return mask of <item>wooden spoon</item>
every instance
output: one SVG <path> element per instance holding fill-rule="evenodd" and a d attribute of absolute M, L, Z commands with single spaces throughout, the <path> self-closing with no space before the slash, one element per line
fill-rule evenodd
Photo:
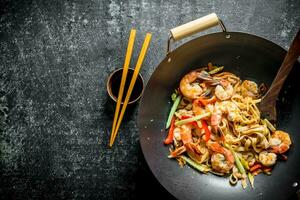
<path fill-rule="evenodd" d="M 299 29 L 286 55 L 282 64 L 278 71 L 276 76 L 271 85 L 269 89 L 259 104 L 259 108 L 262 113 L 262 115 L 272 122 L 276 122 L 277 117 L 276 112 L 276 101 L 278 97 L 280 91 L 283 85 L 293 66 L 300 54 L 300 29 Z"/>

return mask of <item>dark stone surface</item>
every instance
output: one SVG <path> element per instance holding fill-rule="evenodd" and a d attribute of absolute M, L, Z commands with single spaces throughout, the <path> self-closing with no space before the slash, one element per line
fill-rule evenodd
<path fill-rule="evenodd" d="M 146 197 L 158 198 L 163 196 L 166 200 L 172 198 L 156 181 L 145 164 L 139 145 L 136 119 L 137 107 L 133 108 L 126 116 L 122 125 L 114 147 L 109 150 L 108 143 L 113 115 L 113 106 L 108 99 L 105 88 L 106 79 L 109 73 L 122 66 L 130 28 L 138 28 L 133 59 L 135 62 L 146 32 L 153 32 L 153 38 L 141 72 L 147 82 L 158 63 L 164 58 L 168 29 L 215 11 L 230 31 L 242 31 L 265 37 L 287 49 L 300 24 L 300 0 L 265 1 L 261 0 L 195 1 L 88 1 L 84 0 L 72 1 L 63 0 L 57 1 L 22 1 L 0 1 L 0 96 L 7 99 L 9 110 L 9 121 L 4 131 L 0 132 L 0 199 L 142 199 Z M 220 28 L 213 28 L 203 34 L 218 31 Z"/>

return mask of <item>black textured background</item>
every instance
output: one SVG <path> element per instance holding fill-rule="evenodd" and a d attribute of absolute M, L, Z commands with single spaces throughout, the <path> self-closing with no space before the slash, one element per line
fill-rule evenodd
<path fill-rule="evenodd" d="M 6 1 L 0 0 L 0 96 L 7 99 L 9 110 L 9 121 L 4 131 L 0 132 L 0 199 L 138 199 L 162 197 L 166 199 L 172 198 L 156 181 L 147 168 L 139 146 L 136 120 L 137 106 L 127 113 L 116 141 L 116 145 L 111 149 L 107 148 L 113 114 L 113 107 L 106 94 L 105 86 L 107 75 L 115 69 L 122 67 L 130 29 L 134 28 L 138 29 L 133 60 L 136 61 L 146 32 L 153 33 L 152 41 L 141 72 L 146 81 L 165 55 L 168 29 L 215 11 L 230 31 L 242 31 L 264 37 L 287 49 L 300 24 L 300 0 L 269 0 L 185 1 L 176 0 L 164 1 L 116 1 L 79 0 L 75 1 L 60 0 L 42 1 Z M 219 31 L 218 27 L 203 33 Z"/>

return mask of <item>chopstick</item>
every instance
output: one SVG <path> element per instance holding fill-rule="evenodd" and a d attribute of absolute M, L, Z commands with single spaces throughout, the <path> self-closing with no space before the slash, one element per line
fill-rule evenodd
<path fill-rule="evenodd" d="M 129 87 L 129 88 L 126 95 L 122 108 L 116 127 L 115 131 L 113 134 L 113 140 L 110 141 L 110 147 L 112 147 L 119 129 L 121 123 L 126 109 L 131 95 L 133 89 L 138 76 L 138 74 L 142 65 L 144 59 L 152 36 L 150 33 L 147 33 L 137 62 L 134 71 Z"/>
<path fill-rule="evenodd" d="M 119 113 L 120 113 L 120 107 L 123 95 L 124 89 L 128 71 L 129 66 L 133 49 L 135 39 L 136 31 L 135 29 L 132 29 L 130 32 L 129 40 L 125 58 L 123 69 L 120 86 L 118 94 L 118 96 L 116 108 L 114 115 L 113 123 L 112 128 L 110 140 L 111 142 L 113 138 L 113 134 L 115 130 Z"/>

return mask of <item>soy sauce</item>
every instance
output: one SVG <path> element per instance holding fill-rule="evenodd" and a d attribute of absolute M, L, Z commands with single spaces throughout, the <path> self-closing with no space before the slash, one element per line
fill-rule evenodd
<path fill-rule="evenodd" d="M 112 76 L 111 81 L 111 87 L 112 95 L 117 99 L 122 76 L 122 71 L 124 70 L 119 70 Z M 143 89 L 143 81 L 141 77 L 139 76 L 138 76 L 132 92 L 130 97 L 129 102 L 136 100 L 141 94 Z M 129 69 L 127 75 L 125 86 L 122 99 L 122 104 L 124 101 L 130 84 L 131 79 L 133 75 L 133 70 L 131 69 Z"/>

